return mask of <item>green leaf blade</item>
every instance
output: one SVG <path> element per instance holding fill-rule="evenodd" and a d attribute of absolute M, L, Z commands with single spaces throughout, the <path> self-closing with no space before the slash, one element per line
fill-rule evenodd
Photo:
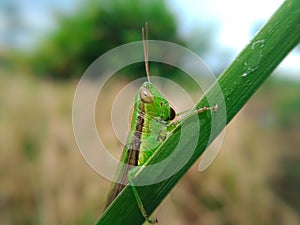
<path fill-rule="evenodd" d="M 211 124 L 209 113 L 204 113 L 199 115 L 201 127 L 200 137 L 194 137 L 195 130 L 199 128 L 199 124 L 193 122 L 193 118 L 184 121 L 183 125 L 190 129 L 190 135 L 182 138 L 186 138 L 186 149 L 179 149 L 183 152 L 189 148 L 194 148 L 194 146 L 189 146 L 189 140 L 198 139 L 197 146 L 192 156 L 178 172 L 166 180 L 156 184 L 137 188 L 147 212 L 151 214 L 181 178 L 199 157 L 204 151 L 207 146 L 225 127 L 263 83 L 286 56 L 300 41 L 300 0 L 286 0 L 282 5 L 261 30 L 257 34 L 253 39 L 237 57 L 234 61 L 218 79 L 216 84 L 212 85 L 206 96 L 200 100 L 197 106 L 204 106 L 208 104 L 208 99 L 215 99 L 224 98 L 224 104 L 219 104 L 220 110 L 226 110 L 226 114 L 216 112 L 217 120 L 221 121 L 215 129 L 218 131 L 211 134 Z M 112 224 L 116 225 L 121 224 L 141 224 L 145 221 L 138 207 L 131 188 L 127 185 L 98 221 L 96 225 Z M 147 164 L 152 164 L 159 161 L 169 156 L 173 152 L 180 137 L 180 128 L 177 128 L 151 158 Z M 140 170 L 137 179 L 141 178 L 145 179 L 149 176 L 161 176 L 158 170 L 150 174 L 148 170 Z M 222 88 L 223 96 L 219 96 L 218 88 Z M 166 163 L 165 168 L 161 168 L 162 172 L 169 166 Z M 209 138 L 212 134 L 213 138 Z"/>

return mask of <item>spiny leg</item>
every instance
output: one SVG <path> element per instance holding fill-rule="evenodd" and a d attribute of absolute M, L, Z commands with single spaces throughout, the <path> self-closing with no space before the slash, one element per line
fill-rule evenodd
<path fill-rule="evenodd" d="M 172 132 L 182 121 L 184 119 L 190 116 L 194 115 L 207 111 L 211 110 L 212 111 L 218 111 L 219 108 L 217 104 L 215 106 L 211 107 L 207 107 L 207 106 L 197 109 L 193 110 L 195 111 L 187 110 L 176 114 L 176 116 L 182 115 L 180 114 L 187 114 L 182 118 L 181 119 L 171 123 L 168 125 L 167 130 L 168 132 Z"/>
<path fill-rule="evenodd" d="M 205 107 L 207 106 L 197 109 L 193 112 L 190 114 L 198 114 L 205 111 L 209 110 L 214 111 L 218 111 L 219 108 L 218 105 L 216 105 L 212 107 Z"/>
<path fill-rule="evenodd" d="M 146 220 L 148 222 L 152 224 L 158 223 L 158 222 L 157 218 L 151 219 L 148 215 L 145 209 L 140 196 L 137 190 L 133 181 L 134 177 L 136 173 L 136 169 L 138 168 L 133 168 L 135 169 L 131 169 L 128 173 L 128 180 L 129 184 L 131 187 L 136 200 L 139 208 L 143 216 Z"/>

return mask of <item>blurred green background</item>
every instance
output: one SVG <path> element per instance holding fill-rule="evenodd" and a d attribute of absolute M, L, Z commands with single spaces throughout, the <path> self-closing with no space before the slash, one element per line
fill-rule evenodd
<path fill-rule="evenodd" d="M 165 1 L 156 0 L 140 1 L 123 1 L 119 0 L 105 1 L 80 1 L 76 0 L 58 1 L 33 1 L 0 0 L 0 191 L 0 224 L 8 225 L 13 224 L 94 224 L 101 214 L 108 188 L 110 183 L 91 170 L 85 162 L 77 149 L 72 130 L 72 102 L 77 83 L 87 67 L 100 55 L 113 48 L 129 42 L 141 40 L 141 28 L 147 20 L 149 24 L 149 38 L 174 42 L 187 47 L 201 56 L 218 76 L 242 47 L 248 43 L 242 40 L 239 46 L 236 38 L 245 36 L 249 40 L 264 21 L 260 16 L 253 21 L 250 26 L 243 22 L 243 6 L 233 1 L 227 3 L 228 8 L 224 7 L 222 1 Z M 198 163 L 189 171 L 155 213 L 161 224 L 199 224 L 203 225 L 256 224 L 300 224 L 300 151 L 300 69 L 299 50 L 296 49 L 265 83 L 230 124 L 227 129 L 220 153 L 210 168 L 200 174 L 197 169 Z M 145 74 L 143 64 L 137 64 L 121 72 L 107 90 L 107 96 L 120 89 L 129 81 Z M 116 153 L 120 151 L 122 147 L 115 137 L 109 123 L 99 114 L 97 120 L 100 130 L 107 130 L 103 136 Z M 156 64 L 150 67 L 158 74 L 170 74 L 175 78 L 180 72 L 165 65 Z M 269 1 L 272 7 L 260 7 L 267 19 L 282 1 L 276 1 L 275 5 Z M 102 102 L 97 106 L 101 112 L 108 105 L 112 104 L 113 98 L 106 98 L 107 102 Z M 226 25 L 233 25 L 241 19 L 241 30 Z M 219 17 L 225 12 L 230 13 L 233 18 Z M 224 30 L 230 30 L 229 36 L 222 35 Z"/>

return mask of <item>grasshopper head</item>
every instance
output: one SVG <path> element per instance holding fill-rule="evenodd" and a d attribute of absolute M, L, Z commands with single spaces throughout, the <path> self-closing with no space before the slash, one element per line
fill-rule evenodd
<path fill-rule="evenodd" d="M 146 82 L 140 87 L 139 92 L 137 98 L 138 104 L 138 108 L 146 114 L 152 117 L 161 119 L 164 121 L 169 121 L 174 119 L 176 114 L 173 108 L 171 107 L 170 107 L 169 103 L 153 84 L 149 82 Z"/>

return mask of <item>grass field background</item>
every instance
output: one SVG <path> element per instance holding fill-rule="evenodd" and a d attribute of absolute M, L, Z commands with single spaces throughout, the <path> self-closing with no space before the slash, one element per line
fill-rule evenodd
<path fill-rule="evenodd" d="M 161 224 L 199 224 L 203 225 L 236 224 L 244 225 L 257 224 L 267 225 L 282 224 L 299 224 L 300 197 L 298 191 L 300 187 L 300 141 L 300 94 L 299 83 L 271 77 L 247 104 L 226 129 L 225 138 L 218 156 L 212 165 L 204 172 L 198 172 L 198 162 L 186 175 L 157 210 L 156 215 Z M 72 129 L 72 102 L 78 80 L 62 82 L 42 80 L 21 71 L 0 71 L 0 78 L 0 220 L 0 224 L 68 224 L 73 225 L 94 224 L 101 214 L 109 185 L 108 181 L 96 174 L 86 163 L 77 148 Z M 107 102 L 98 102 L 96 119 L 100 134 L 112 150 L 118 155 L 122 147 L 115 137 L 109 123 L 100 112 L 105 111 L 111 103 L 112 98 L 107 98 Z M 108 92 L 122 87 L 126 81 L 117 81 L 112 84 Z"/>

